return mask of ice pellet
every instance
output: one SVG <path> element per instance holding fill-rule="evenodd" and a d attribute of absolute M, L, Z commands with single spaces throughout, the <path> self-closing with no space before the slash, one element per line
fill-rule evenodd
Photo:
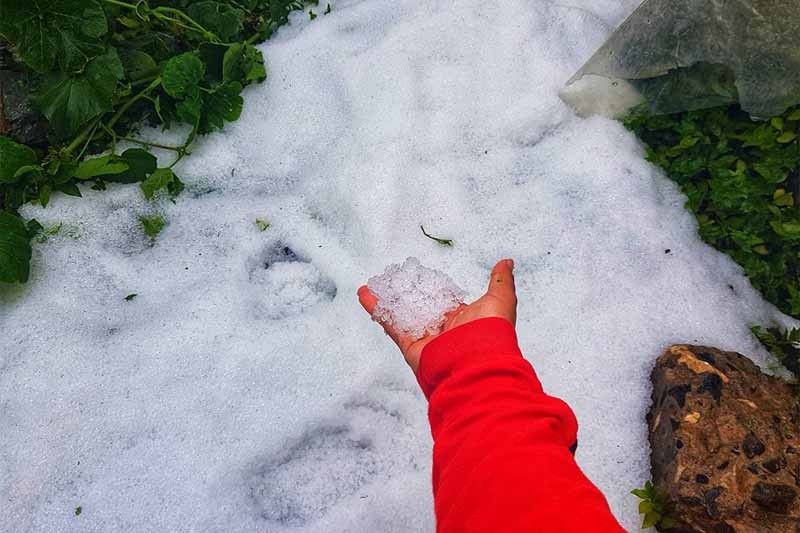
<path fill-rule="evenodd" d="M 442 272 L 423 266 L 416 257 L 409 257 L 401 264 L 393 264 L 387 267 L 383 274 L 371 278 L 368 282 L 368 287 L 379 301 L 372 314 L 374 320 L 392 324 L 397 331 L 415 338 L 420 338 L 427 334 L 438 333 L 443 324 L 446 313 L 458 307 L 464 300 L 466 293 L 453 282 L 451 278 Z"/>

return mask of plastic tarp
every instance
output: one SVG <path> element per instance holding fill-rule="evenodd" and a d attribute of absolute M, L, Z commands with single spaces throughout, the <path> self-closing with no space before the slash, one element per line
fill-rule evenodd
<path fill-rule="evenodd" d="M 646 0 L 625 21 L 569 81 L 561 97 L 580 112 L 617 116 L 638 104 L 645 103 L 653 113 L 670 113 L 737 102 L 754 117 L 765 118 L 780 114 L 789 107 L 800 102 L 800 0 Z"/>

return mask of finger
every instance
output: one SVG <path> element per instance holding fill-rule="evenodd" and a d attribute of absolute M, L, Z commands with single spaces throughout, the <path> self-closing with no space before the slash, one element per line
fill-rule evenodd
<path fill-rule="evenodd" d="M 375 308 L 377 304 L 377 298 L 370 290 L 365 284 L 359 288 L 357 292 L 359 301 L 364 309 L 371 315 L 372 315 Z"/>
<path fill-rule="evenodd" d="M 498 262 L 494 267 L 491 273 L 487 293 L 493 295 L 507 303 L 511 303 L 516 301 L 515 285 L 513 272 L 514 264 L 512 259 L 505 259 Z"/>
<path fill-rule="evenodd" d="M 366 285 L 359 287 L 357 294 L 362 307 L 374 318 L 373 312 L 378 302 L 377 298 Z M 403 350 L 405 345 L 407 345 L 410 341 L 404 338 L 396 332 L 392 326 L 381 320 L 376 320 L 383 328 L 387 335 L 389 335 L 399 347 Z"/>

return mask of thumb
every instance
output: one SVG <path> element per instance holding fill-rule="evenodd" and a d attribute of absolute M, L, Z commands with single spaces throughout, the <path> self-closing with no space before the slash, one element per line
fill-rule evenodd
<path fill-rule="evenodd" d="M 491 271 L 487 293 L 496 297 L 505 303 L 511 303 L 516 307 L 516 297 L 514 276 L 513 273 L 514 263 L 512 259 L 505 259 L 498 262 Z"/>

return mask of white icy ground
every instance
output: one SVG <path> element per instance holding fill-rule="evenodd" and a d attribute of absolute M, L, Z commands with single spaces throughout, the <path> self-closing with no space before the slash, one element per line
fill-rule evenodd
<path fill-rule="evenodd" d="M 179 171 L 189 188 L 176 202 L 145 203 L 137 186 L 114 186 L 104 194 L 85 189 L 85 199 L 57 196 L 46 210 L 28 206 L 24 214 L 64 226 L 60 234 L 36 248 L 31 283 L 0 295 L 0 531 L 271 531 L 431 531 L 430 440 L 424 400 L 399 353 L 356 302 L 356 288 L 387 265 L 413 255 L 449 275 L 474 298 L 483 292 L 492 263 L 505 256 L 516 258 L 520 344 L 548 390 L 573 406 L 581 425 L 577 458 L 627 528 L 637 529 L 636 499 L 627 492 L 649 478 L 645 415 L 649 400 L 648 374 L 656 356 L 672 342 L 706 343 L 763 357 L 747 330 L 750 324 L 781 317 L 753 291 L 735 263 L 698 241 L 694 222 L 675 186 L 644 160 L 642 146 L 617 123 L 601 118 L 578 119 L 556 96 L 561 86 L 635 5 L 635 0 L 512 1 L 373 0 L 336 3 L 331 14 L 309 22 L 301 13 L 265 47 L 270 74 L 266 83 L 248 90 L 242 120 L 203 141 Z M 138 228 L 137 216 L 158 210 L 169 224 L 152 246 Z M 454 239 L 454 248 L 445 248 L 421 235 L 420 223 L 432 234 Z M 273 225 L 262 233 L 253 222 L 267 218 Z"/>

